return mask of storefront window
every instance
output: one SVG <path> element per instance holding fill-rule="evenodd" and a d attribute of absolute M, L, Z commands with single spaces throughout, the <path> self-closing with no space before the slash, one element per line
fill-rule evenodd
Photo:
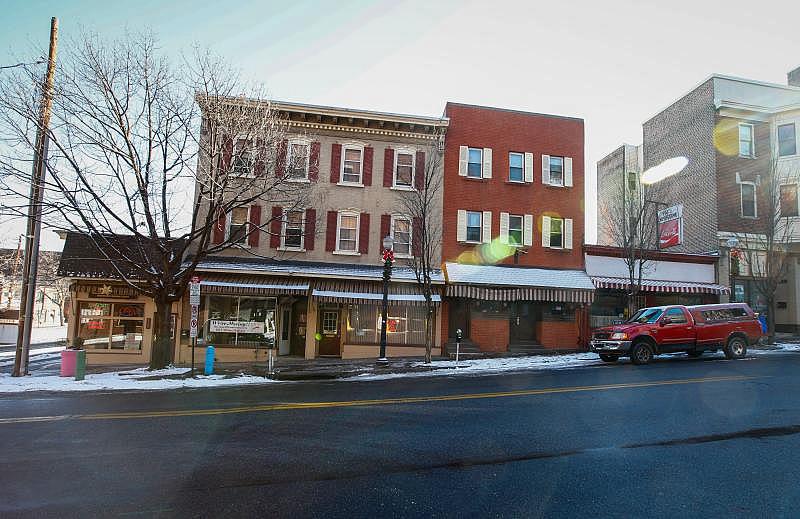
<path fill-rule="evenodd" d="M 266 347 L 273 348 L 275 344 L 275 318 L 276 302 L 275 298 L 270 298 L 227 296 L 207 296 L 202 302 L 201 311 L 205 311 L 207 316 L 202 335 L 203 342 L 215 345 L 231 345 L 245 347 Z"/>
<path fill-rule="evenodd" d="M 144 304 L 138 303 L 116 302 L 112 303 L 92 302 L 81 302 L 79 306 L 80 319 L 78 333 L 78 338 L 82 341 L 84 349 L 93 350 L 127 350 L 140 351 L 142 346 L 144 322 Z"/>
<path fill-rule="evenodd" d="M 407 306 L 393 305 L 388 308 L 387 323 L 387 344 L 394 345 L 425 345 L 425 306 Z M 380 344 L 381 313 L 379 305 L 356 304 L 349 306 L 346 340 L 348 344 Z"/>

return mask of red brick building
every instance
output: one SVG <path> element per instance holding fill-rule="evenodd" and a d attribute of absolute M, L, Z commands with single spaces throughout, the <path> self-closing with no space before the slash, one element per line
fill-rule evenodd
<path fill-rule="evenodd" d="M 571 349 L 582 347 L 587 314 L 586 305 L 591 302 L 593 286 L 583 270 L 582 246 L 584 233 L 584 122 L 580 119 L 452 103 L 448 103 L 444 114 L 450 121 L 445 150 L 443 237 L 442 249 L 448 284 L 448 300 L 444 330 L 451 341 L 459 328 L 480 350 L 501 351 L 528 351 L 540 348 Z"/>

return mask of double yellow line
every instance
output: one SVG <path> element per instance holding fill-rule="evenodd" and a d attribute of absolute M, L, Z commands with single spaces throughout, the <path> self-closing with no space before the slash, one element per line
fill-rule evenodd
<path fill-rule="evenodd" d="M 356 407 L 370 406 L 470 400 L 583 392 L 679 385 L 750 380 L 757 377 L 735 375 L 727 376 L 682 379 L 584 386 L 558 387 L 500 392 L 477 393 L 446 395 L 341 401 L 285 403 L 219 408 L 129 412 L 123 413 L 106 413 L 7 418 L 0 419 L 0 424 L 47 422 L 66 420 L 114 420 L 156 418 L 202 416 L 309 409 Z"/>

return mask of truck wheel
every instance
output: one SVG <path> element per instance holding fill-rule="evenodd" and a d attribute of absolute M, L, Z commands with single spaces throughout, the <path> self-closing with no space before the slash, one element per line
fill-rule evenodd
<path fill-rule="evenodd" d="M 691 350 L 687 351 L 688 356 L 694 358 L 698 358 L 702 356 L 703 354 L 703 350 Z"/>
<path fill-rule="evenodd" d="M 604 354 L 600 354 L 600 359 L 605 362 L 611 363 L 616 362 L 619 358 L 620 357 L 616 355 Z"/>
<path fill-rule="evenodd" d="M 727 359 L 738 359 L 742 358 L 746 355 L 747 349 L 747 342 L 741 337 L 737 336 L 730 338 L 725 348 L 724 349 L 724 353 Z"/>
<path fill-rule="evenodd" d="M 630 357 L 633 364 L 640 365 L 646 364 L 652 361 L 654 354 L 652 347 L 648 344 L 644 342 L 640 342 L 633 346 L 630 353 Z"/>

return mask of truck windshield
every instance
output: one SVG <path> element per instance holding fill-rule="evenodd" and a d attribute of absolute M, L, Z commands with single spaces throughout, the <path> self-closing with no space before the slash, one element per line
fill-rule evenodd
<path fill-rule="evenodd" d="M 662 310 L 657 308 L 650 308 L 648 309 L 642 309 L 635 313 L 627 322 L 634 323 L 655 323 L 661 315 Z"/>

